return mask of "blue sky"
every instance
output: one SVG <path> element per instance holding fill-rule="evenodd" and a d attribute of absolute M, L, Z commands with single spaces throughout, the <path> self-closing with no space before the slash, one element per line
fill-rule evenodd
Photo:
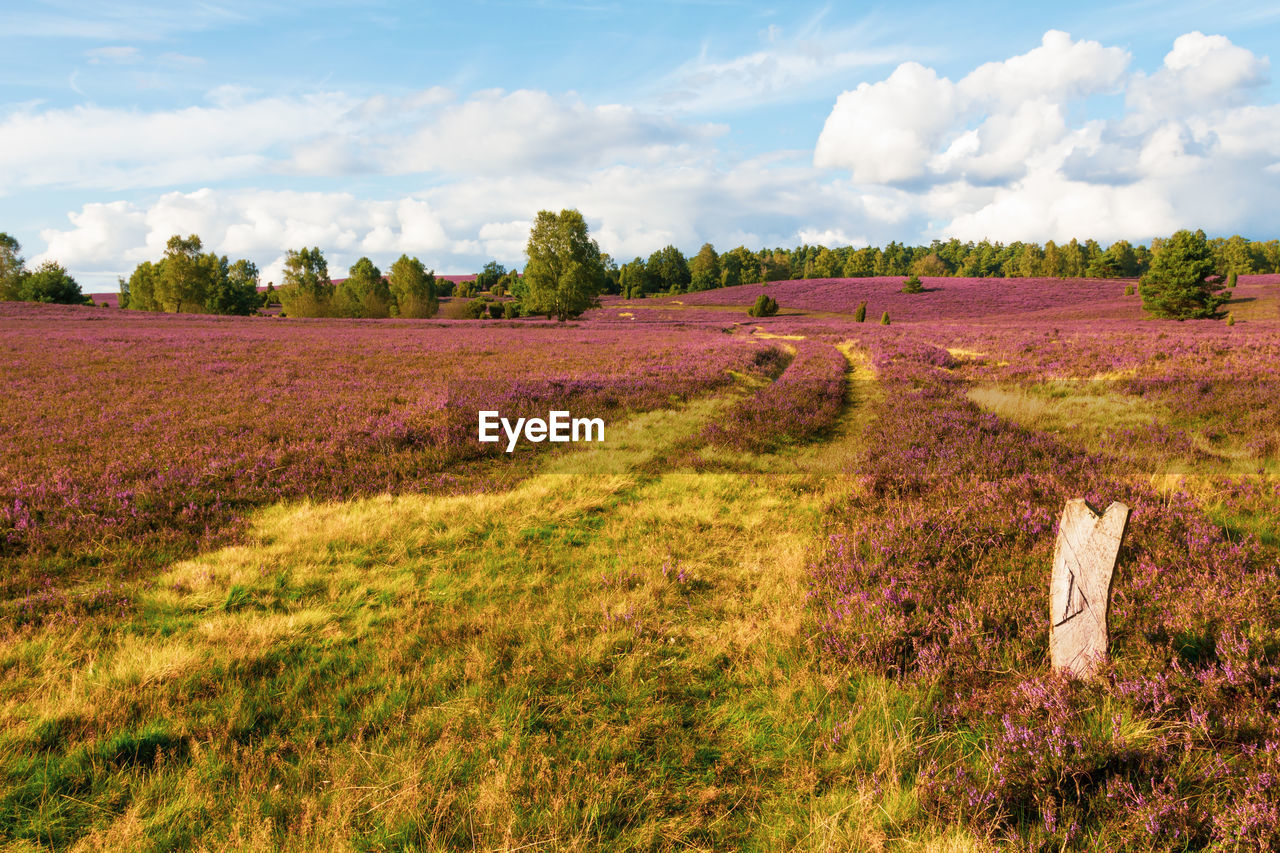
<path fill-rule="evenodd" d="M 58 259 L 92 291 L 108 290 L 141 260 L 158 258 L 170 234 L 196 232 L 219 253 L 254 259 L 271 279 L 286 249 L 319 244 L 336 274 L 365 254 L 384 266 L 406 251 L 441 272 L 470 272 L 491 258 L 520 267 L 529 222 L 539 208 L 579 207 L 604 249 L 623 261 L 673 243 L 692 253 L 705 240 L 719 247 L 972 239 L 1147 239 L 1186 226 L 1265 239 L 1280 234 L 1273 212 L 1280 183 L 1280 102 L 1269 56 L 1280 42 L 1280 8 L 1256 2 L 1081 4 L 1063 10 L 1020 3 L 770 4 L 743 2 L 506 2 L 435 4 L 384 2 L 57 3 L 18 3 L 0 35 L 0 228 L 18 237 L 29 260 Z"/>

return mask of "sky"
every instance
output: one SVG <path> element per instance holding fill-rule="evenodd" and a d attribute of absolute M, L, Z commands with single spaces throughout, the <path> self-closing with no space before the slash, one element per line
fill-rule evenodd
<path fill-rule="evenodd" d="M 1280 46 L 1280 7 L 1273 2 L 1048 4 L 947 2 L 777 4 L 715 0 L 500 0 L 472 3 L 243 0 L 78 2 L 39 0 L 11 5 L 0 28 L 0 229 L 19 239 L 29 266 L 56 259 L 90 292 L 107 292 L 143 260 L 159 260 L 170 235 L 198 233 L 208 250 L 253 261 L 276 282 L 287 250 L 319 245 L 336 278 L 363 255 L 385 268 L 404 252 L 442 273 L 474 272 L 488 260 L 522 268 L 530 223 L 539 210 L 579 209 L 602 248 L 621 263 L 672 244 L 691 255 L 706 241 L 718 248 L 919 243 L 940 239 L 1147 241 L 1185 227 L 1264 240 L 1280 236 L 1280 94 L 1270 62 Z"/>

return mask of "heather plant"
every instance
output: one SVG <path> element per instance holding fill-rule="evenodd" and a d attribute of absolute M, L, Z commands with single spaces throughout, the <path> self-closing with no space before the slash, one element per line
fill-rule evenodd
<path fill-rule="evenodd" d="M 1135 458 L 1105 458 L 985 413 L 968 401 L 950 353 L 897 335 L 871 341 L 885 398 L 867 440 L 870 452 L 856 467 L 863 497 L 851 500 L 844 529 L 833 534 L 814 574 L 813 595 L 828 653 L 861 671 L 930 685 L 940 698 L 935 711 L 939 734 L 921 744 L 921 803 L 938 820 L 964 822 L 978 832 L 1015 837 L 1033 847 L 1092 846 L 1116 849 L 1167 849 L 1168 845 L 1230 845 L 1240 836 L 1267 848 L 1280 836 L 1279 792 L 1272 781 L 1280 721 L 1272 710 L 1280 627 L 1266 605 L 1280 574 L 1276 552 L 1249 535 L 1228 535 L 1186 493 L 1160 496 L 1134 471 Z M 1048 566 L 1056 517 L 1066 499 L 1080 495 L 1101 506 L 1120 499 L 1133 509 L 1111 606 L 1113 664 L 1097 682 L 1062 682 L 1046 673 Z"/>
<path fill-rule="evenodd" d="M 758 453 L 771 452 L 784 445 L 794 444 L 814 438 L 830 428 L 840 412 L 843 400 L 847 362 L 843 354 L 829 343 L 817 341 L 797 341 L 795 356 L 783 364 L 782 374 L 704 429 L 703 436 L 711 443 Z M 757 365 L 768 369 L 768 362 L 757 357 Z"/>
<path fill-rule="evenodd" d="M 615 417 L 712 390 L 732 381 L 728 369 L 748 369 L 755 351 L 713 330 L 684 329 L 674 338 L 666 328 L 601 328 L 565 332 L 535 323 L 514 332 L 465 324 L 412 324 L 396 321 L 287 324 L 128 312 L 83 316 L 75 308 L 10 304 L 0 310 L 0 332 L 10 347 L 0 365 L 17 406 L 0 407 L 0 558 L 6 567 L 5 594 L 12 599 L 33 577 L 75 575 L 86 570 L 130 573 L 235 533 L 250 507 L 296 498 L 333 499 L 398 490 L 449 491 L 475 475 L 464 464 L 496 451 L 475 441 L 477 410 L 496 408 L 516 417 L 569 407 L 577 416 Z M 45 441 L 49 431 L 96 438 L 64 442 Z M 48 381 L 49 372 L 86 378 L 70 385 Z M 626 373 L 601 367 L 627 363 Z"/>

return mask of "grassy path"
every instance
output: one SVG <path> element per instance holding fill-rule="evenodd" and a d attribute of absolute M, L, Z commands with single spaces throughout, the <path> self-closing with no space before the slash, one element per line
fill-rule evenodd
<path fill-rule="evenodd" d="M 0 827 L 15 849 L 427 850 L 972 849 L 970 840 L 923 826 L 910 791 L 910 743 L 928 697 L 824 668 L 805 608 L 808 561 L 821 543 L 826 515 L 843 488 L 839 475 L 857 451 L 865 401 L 854 398 L 836 434 L 822 444 L 763 458 L 716 453 L 689 439 L 731 402 L 722 398 L 644 415 L 610 429 L 606 445 L 550 457 L 539 474 L 508 491 L 464 497 L 397 496 L 341 504 L 281 506 L 260 513 L 252 542 L 175 565 L 121 622 L 55 626 L 2 640 L 0 709 Z M 853 395 L 871 393 L 872 383 L 855 381 Z"/>

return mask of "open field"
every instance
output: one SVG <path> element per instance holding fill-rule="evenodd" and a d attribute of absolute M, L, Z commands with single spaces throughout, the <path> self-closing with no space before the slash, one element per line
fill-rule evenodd
<path fill-rule="evenodd" d="M 1148 321 L 1120 281 L 925 279 L 925 294 L 900 294 L 901 279 L 794 281 L 606 304 L 578 321 L 298 321 L 126 315 L 109 308 L 0 307 L 0 373 L 12 403 L 0 415 L 0 617 L 0 837 L 10 849 L 399 850 L 701 850 L 1272 849 L 1280 845 L 1280 431 L 1280 276 L 1253 276 L 1236 287 L 1235 323 Z M 1047 664 L 1049 563 L 1057 515 L 1071 496 L 1133 507 L 1112 600 L 1112 662 L 1089 684 L 1054 679 Z M 604 444 L 503 453 L 473 441 L 477 408 L 536 415 L 555 407 L 606 418 Z M 763 288 L 783 306 L 778 317 L 750 319 L 744 311 Z"/>

